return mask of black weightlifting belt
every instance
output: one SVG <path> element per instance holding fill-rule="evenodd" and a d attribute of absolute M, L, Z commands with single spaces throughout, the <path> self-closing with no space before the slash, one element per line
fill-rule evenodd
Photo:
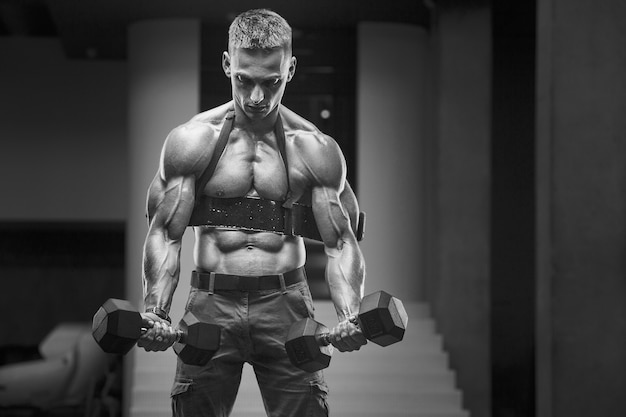
<path fill-rule="evenodd" d="M 208 291 L 228 290 L 249 291 L 272 290 L 282 288 L 280 275 L 245 276 L 215 273 L 192 271 L 191 286 L 198 289 Z M 306 280 L 305 267 L 301 267 L 282 274 L 285 286 L 289 286 Z M 211 277 L 213 274 L 213 284 L 211 287 Z"/>
<path fill-rule="evenodd" d="M 310 206 L 294 203 L 291 208 L 285 208 L 280 201 L 249 197 L 223 198 L 203 197 L 197 201 L 189 222 L 189 226 L 207 226 L 270 232 L 292 236 L 294 235 L 320 241 L 322 240 Z"/>

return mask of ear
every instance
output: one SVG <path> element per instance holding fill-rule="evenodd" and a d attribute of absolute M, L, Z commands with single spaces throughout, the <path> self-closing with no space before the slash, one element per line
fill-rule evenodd
<path fill-rule="evenodd" d="M 226 76 L 229 78 L 231 77 L 231 60 L 228 52 L 224 50 L 222 58 L 222 67 Z"/>
<path fill-rule="evenodd" d="M 295 73 L 296 68 L 297 60 L 295 56 L 292 56 L 291 58 L 289 67 L 288 72 L 287 82 L 291 81 Z"/>

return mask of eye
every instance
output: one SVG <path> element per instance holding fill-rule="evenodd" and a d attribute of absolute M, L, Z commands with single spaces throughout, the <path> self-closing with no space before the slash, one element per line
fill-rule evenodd
<path fill-rule="evenodd" d="M 265 81 L 265 85 L 272 87 L 274 87 L 280 84 L 281 78 L 276 78 L 272 79 Z"/>
<path fill-rule="evenodd" d="M 236 79 L 239 80 L 237 81 L 243 84 L 247 83 L 249 80 L 248 78 L 241 75 L 236 75 Z"/>

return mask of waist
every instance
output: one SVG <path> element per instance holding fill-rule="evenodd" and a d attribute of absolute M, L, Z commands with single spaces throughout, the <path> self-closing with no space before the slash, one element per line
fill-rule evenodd
<path fill-rule="evenodd" d="M 249 232 L 201 227 L 195 229 L 194 256 L 196 265 L 195 270 L 202 272 L 217 271 L 237 275 L 257 275 L 272 274 L 276 271 L 290 271 L 306 263 L 306 251 L 303 239 L 262 232 Z M 272 265 L 271 269 L 267 269 L 266 265 Z M 246 265 L 244 270 L 241 265 Z"/>
<path fill-rule="evenodd" d="M 283 286 L 289 286 L 301 282 L 306 281 L 306 275 L 304 267 L 300 267 L 282 274 L 253 276 L 245 275 L 235 275 L 210 272 L 204 272 L 192 271 L 191 286 L 200 290 L 213 291 L 224 290 L 255 291 L 281 289 Z"/>

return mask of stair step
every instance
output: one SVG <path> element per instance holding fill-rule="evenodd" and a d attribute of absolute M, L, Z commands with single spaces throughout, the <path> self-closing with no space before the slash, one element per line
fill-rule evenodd
<path fill-rule="evenodd" d="M 388 411 L 383 411 L 375 410 L 355 409 L 357 410 L 347 409 L 338 411 L 336 407 L 331 407 L 331 414 L 340 417 L 420 417 L 470 417 L 470 413 L 465 410 L 428 411 L 426 411 L 411 409 Z M 265 417 L 265 414 L 252 414 L 250 415 L 246 415 L 246 417 Z"/>
<path fill-rule="evenodd" d="M 151 409 L 143 409 L 139 410 L 134 410 L 130 413 L 131 417 L 171 417 L 172 414 L 170 410 L 166 411 Z"/>
<path fill-rule="evenodd" d="M 164 404 L 168 410 L 170 405 L 170 400 L 169 391 L 165 392 L 159 389 L 149 389 L 137 388 L 132 390 L 134 402 L 138 404 L 146 404 L 156 409 L 162 408 Z"/>
<path fill-rule="evenodd" d="M 353 415 L 365 415 L 363 414 L 383 416 L 410 415 L 414 416 L 426 414 L 429 415 L 442 415 L 464 411 L 458 404 L 422 403 L 415 401 L 408 403 L 402 400 L 402 398 L 388 397 L 381 399 L 376 397 L 377 403 L 371 398 L 369 393 L 348 401 L 345 399 L 334 397 L 329 400 L 329 407 L 333 416 L 343 416 L 349 413 Z M 365 403 L 359 405 L 359 401 Z"/>
<path fill-rule="evenodd" d="M 366 387 L 370 390 L 378 389 L 383 390 L 387 387 L 394 390 L 397 386 L 406 387 L 414 392 L 424 393 L 435 392 L 456 391 L 456 386 L 455 375 L 452 373 L 442 373 L 431 374 L 423 378 L 418 378 L 413 375 L 400 375 L 386 376 L 382 382 L 380 376 L 372 374 L 368 376 L 358 375 L 354 373 L 338 373 L 331 375 L 326 375 L 326 379 L 333 392 L 340 390 L 335 387 L 341 387 L 342 391 L 355 381 L 359 381 L 359 387 Z"/>
<path fill-rule="evenodd" d="M 173 383 L 175 373 L 173 368 L 170 372 L 159 371 L 151 370 L 138 370 L 134 375 L 134 386 L 138 387 L 151 386 L 171 387 Z"/>
<path fill-rule="evenodd" d="M 358 386 L 352 385 L 350 387 L 330 388 L 331 397 L 333 402 L 340 402 L 348 396 L 356 397 L 361 396 L 367 396 L 368 400 L 374 403 L 386 403 L 393 402 L 399 407 L 408 406 L 414 403 L 419 405 L 420 409 L 440 409 L 444 410 L 451 409 L 455 410 L 461 408 L 462 396 L 458 390 L 449 390 L 438 392 L 420 392 L 410 388 L 402 390 L 397 388 L 393 389 L 386 389 L 381 386 L 362 386 L 360 383 Z"/>
<path fill-rule="evenodd" d="M 433 334 L 423 337 L 406 337 L 398 343 L 383 347 L 368 341 L 358 352 L 353 352 L 360 355 L 364 354 L 371 355 L 377 355 L 381 357 L 401 355 L 412 357 L 416 354 L 435 352 L 440 352 L 444 351 L 443 346 L 443 341 L 440 335 Z M 342 354 L 338 350 L 334 350 L 339 354 Z"/>
<path fill-rule="evenodd" d="M 167 351 L 157 352 L 147 352 L 139 348 L 135 348 L 128 353 L 134 355 L 135 365 L 136 369 L 165 370 L 169 371 L 173 368 L 175 369 L 177 358 L 172 349 L 168 349 Z"/>
<path fill-rule="evenodd" d="M 331 365 L 327 372 L 337 369 L 345 370 L 352 369 L 360 369 L 367 373 L 384 372 L 394 372 L 416 374 L 438 370 L 448 369 L 449 363 L 449 357 L 447 353 L 442 351 L 428 352 L 419 352 L 412 355 L 402 352 L 379 356 L 372 353 L 366 353 L 364 349 L 362 352 L 335 352 L 331 359 Z"/>
<path fill-rule="evenodd" d="M 426 303 L 421 303 L 410 303 L 405 306 L 410 317 L 414 318 L 427 317 L 432 317 L 430 306 Z"/>
<path fill-rule="evenodd" d="M 136 408 L 132 409 L 130 413 L 130 417 L 171 417 L 172 414 L 170 406 L 166 408 L 146 407 Z"/>

